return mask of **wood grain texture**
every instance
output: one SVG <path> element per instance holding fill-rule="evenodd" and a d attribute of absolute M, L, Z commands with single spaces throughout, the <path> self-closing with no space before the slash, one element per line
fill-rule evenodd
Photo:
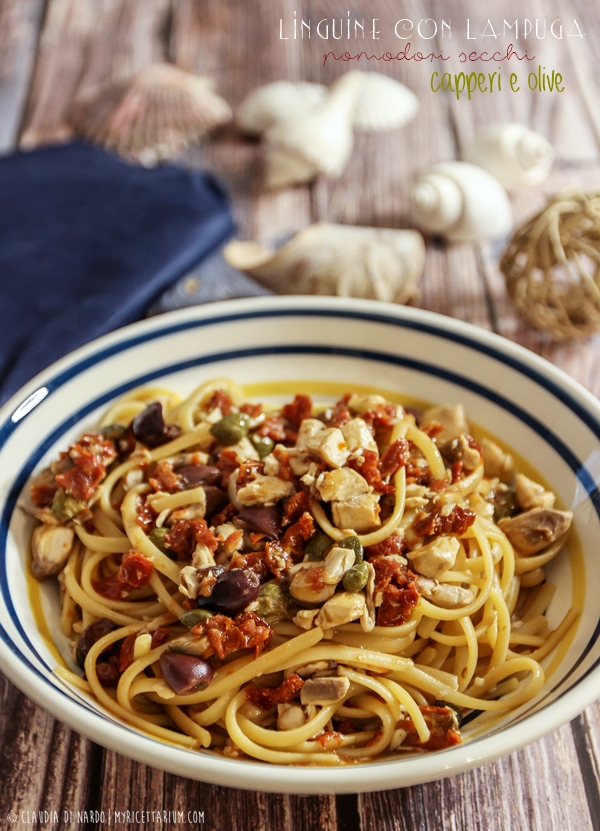
<path fill-rule="evenodd" d="M 35 49 L 46 6 L 46 0 L 5 0 L 0 6 L 0 112 L 3 116 L 0 120 L 0 153 L 8 151 L 17 141 L 27 100 L 35 55 Z"/>
<path fill-rule="evenodd" d="M 9 811 L 61 810 L 150 811 L 204 810 L 203 829 L 334 831 L 420 831 L 506 829 L 517 831 L 600 831 L 600 704 L 588 709 L 578 720 L 521 752 L 456 777 L 418 787 L 361 796 L 286 797 L 214 787 L 158 771 L 92 744 L 53 720 L 0 676 L 1 817 Z M 532 55 L 565 74 L 569 95 L 547 97 L 527 92 L 484 97 L 468 102 L 429 92 L 429 74 L 438 65 L 380 64 L 357 67 L 382 71 L 408 84 L 420 96 L 420 112 L 409 128 L 380 136 L 358 136 L 350 164 L 340 179 L 269 194 L 261 183 L 263 147 L 240 137 L 233 126 L 186 156 L 185 163 L 212 168 L 230 188 L 240 236 L 275 244 L 316 220 L 398 227 L 407 225 L 406 186 L 416 171 L 435 161 L 459 157 L 479 127 L 494 120 L 518 120 L 546 134 L 558 149 L 558 162 L 551 178 L 543 187 L 512 196 L 515 218 L 519 223 L 543 205 L 546 195 L 576 182 L 587 187 L 600 186 L 600 117 L 597 110 L 600 54 L 600 6 L 587 0 L 542 0 L 526 13 L 532 18 L 577 17 L 585 22 L 585 41 L 536 41 Z M 289 30 L 296 10 L 298 17 L 345 17 L 348 7 L 342 0 L 227 0 L 48 0 L 39 49 L 33 54 L 44 5 L 43 0 L 0 0 L 0 67 L 10 67 L 11 93 L 0 75 L 0 145 L 14 141 L 31 75 L 31 83 L 20 141 L 24 147 L 68 137 L 64 114 L 75 93 L 122 73 L 130 73 L 156 60 L 168 59 L 194 72 L 209 74 L 234 108 L 256 84 L 283 78 L 329 82 L 348 67 L 330 61 L 323 67 L 324 41 L 279 41 L 279 17 Z M 498 267 L 500 245 L 448 246 L 429 240 L 424 274 L 417 304 L 499 332 L 545 356 L 600 396 L 600 376 L 597 365 L 598 339 L 571 345 L 556 345 L 521 322 L 510 305 Z M 388 26 L 400 17 L 453 19 L 453 44 L 438 40 L 435 45 L 455 55 L 468 45 L 459 26 L 468 16 L 474 29 L 483 28 L 488 16 L 511 21 L 525 14 L 520 0 L 503 0 L 501 13 L 479 0 L 454 0 L 450 14 L 446 0 L 378 0 L 352 9 L 357 18 L 377 17 Z M 119 829 L 181 828 L 186 825 L 125 819 Z M 375 51 L 398 51 L 398 41 L 386 30 Z M 94 827 L 74 821 L 62 827 Z M 33 823 L 32 828 L 57 827 Z"/>

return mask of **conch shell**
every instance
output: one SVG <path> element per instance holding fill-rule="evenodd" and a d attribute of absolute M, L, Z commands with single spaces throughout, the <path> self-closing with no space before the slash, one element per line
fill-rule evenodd
<path fill-rule="evenodd" d="M 483 169 L 464 162 L 451 161 L 437 164 L 417 177 L 411 187 L 409 213 L 411 220 L 419 230 L 432 234 L 440 234 L 453 242 L 471 242 L 502 237 L 511 231 L 513 224 L 512 210 L 505 190 L 493 176 Z"/>
<path fill-rule="evenodd" d="M 213 91 L 211 79 L 193 75 L 171 64 L 161 63 L 147 67 L 132 79 L 113 82 L 91 90 L 74 101 L 68 114 L 69 123 L 80 136 L 115 151 L 126 158 L 135 160 L 145 165 L 153 165 L 163 159 L 173 158 L 190 144 L 199 141 L 212 131 L 231 120 L 232 112 L 227 102 Z"/>
<path fill-rule="evenodd" d="M 465 155 L 466 161 L 481 167 L 494 176 L 506 189 L 510 190 L 529 185 L 539 184 L 545 181 L 549 175 L 555 155 L 554 147 L 539 133 L 533 131 L 521 124 L 515 123 L 489 125 L 479 133 Z"/>
<path fill-rule="evenodd" d="M 413 296 L 424 266 L 425 250 L 423 239 L 417 231 L 317 223 L 308 227 L 276 251 L 269 250 L 254 242 L 233 241 L 226 246 L 223 252 L 224 257 L 230 265 L 247 273 L 268 288 L 280 294 L 331 295 L 360 297 L 404 304 Z"/>
<path fill-rule="evenodd" d="M 356 105 L 357 94 L 362 84 L 362 72 L 348 72 L 337 79 L 326 96 L 310 109 L 284 121 L 275 123 L 264 135 L 267 143 L 266 164 L 266 185 L 272 189 L 310 181 L 322 174 L 330 178 L 338 178 L 348 163 L 353 145 L 352 120 Z"/>
<path fill-rule="evenodd" d="M 261 86 L 252 91 L 244 100 L 236 112 L 235 121 L 242 131 L 250 135 L 259 136 L 275 124 L 305 113 L 322 100 L 327 95 L 327 87 L 309 82 L 297 82 L 282 80 Z"/>

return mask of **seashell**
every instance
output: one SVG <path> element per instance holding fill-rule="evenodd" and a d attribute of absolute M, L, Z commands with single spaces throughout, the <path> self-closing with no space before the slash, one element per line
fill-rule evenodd
<path fill-rule="evenodd" d="M 252 242 L 233 241 L 225 247 L 223 254 L 229 264 L 249 274 L 265 286 L 281 294 L 299 294 L 353 296 L 399 303 L 405 303 L 413 296 L 424 266 L 425 249 L 423 239 L 417 231 L 317 223 L 300 232 L 289 242 L 275 252 Z"/>
<path fill-rule="evenodd" d="M 363 72 L 363 85 L 357 99 L 353 123 L 355 130 L 366 132 L 382 132 L 394 130 L 405 125 L 414 118 L 419 108 L 419 102 L 417 96 L 409 89 L 391 77 L 375 72 Z"/>
<path fill-rule="evenodd" d="M 285 121 L 292 117 L 306 112 L 323 99 L 327 93 L 327 87 L 319 84 L 283 80 L 261 86 L 250 93 L 241 104 L 236 114 L 236 123 L 247 134 L 259 136 L 276 123 Z"/>
<path fill-rule="evenodd" d="M 465 156 L 466 161 L 479 166 L 488 171 L 507 189 L 514 189 L 522 186 L 540 184 L 548 178 L 555 154 L 553 146 L 540 134 L 518 123 L 494 124 L 481 131 L 477 136 Z"/>
<path fill-rule="evenodd" d="M 79 135 L 95 143 L 100 144 L 126 157 L 148 165 L 153 165 L 164 159 L 171 159 L 190 144 L 198 141 L 233 117 L 227 102 L 213 91 L 211 79 L 193 75 L 171 64 L 161 63 L 147 67 L 132 79 L 113 82 L 91 90 L 75 100 L 68 114 L 69 123 Z"/>
<path fill-rule="evenodd" d="M 513 225 L 512 210 L 506 193 L 498 181 L 485 170 L 464 162 L 451 161 L 434 165 L 430 170 L 419 175 L 411 187 L 409 197 L 409 215 L 416 227 L 425 232 L 442 235 L 452 242 L 475 241 L 502 237 L 509 233 Z"/>
<path fill-rule="evenodd" d="M 266 164 L 266 182 L 268 187 L 277 188 L 310 181 L 320 174 L 333 178 L 338 178 L 348 163 L 353 145 L 352 121 L 356 105 L 357 95 L 363 84 L 363 73 L 354 71 L 346 73 L 336 80 L 322 100 L 308 110 L 284 121 L 275 123 L 264 135 L 267 143 Z"/>

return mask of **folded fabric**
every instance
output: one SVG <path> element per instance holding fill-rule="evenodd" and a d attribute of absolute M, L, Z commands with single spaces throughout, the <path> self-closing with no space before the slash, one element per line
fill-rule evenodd
<path fill-rule="evenodd" d="M 25 382 L 55 360 L 92 339 L 139 318 L 162 293 L 223 242 L 234 229 L 225 191 L 210 174 L 166 165 L 152 169 L 133 166 L 98 148 L 78 142 L 0 158 L 0 400 L 4 401 Z"/>

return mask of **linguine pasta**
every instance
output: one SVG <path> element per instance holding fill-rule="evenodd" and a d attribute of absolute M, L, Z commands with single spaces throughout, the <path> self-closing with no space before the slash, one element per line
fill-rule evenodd
<path fill-rule="evenodd" d="M 199 387 L 184 401 L 162 387 L 136 390 L 112 406 L 97 428 L 85 434 L 32 482 L 30 512 L 40 521 L 32 536 L 32 571 L 37 580 L 56 575 L 61 585 L 61 633 L 70 640 L 83 677 L 60 666 L 56 673 L 94 698 L 113 715 L 167 743 L 284 764 L 339 765 L 450 747 L 461 742 L 460 719 L 473 711 L 507 712 L 535 698 L 544 683 L 543 659 L 556 647 L 577 617 L 573 609 L 552 632 L 544 614 L 553 596 L 543 569 L 565 544 L 572 515 L 554 508 L 555 494 L 515 470 L 511 456 L 491 440 L 474 441 L 462 405 L 435 407 L 415 414 L 376 395 L 349 394 L 332 406 L 319 406 L 302 394 L 278 410 L 246 401 L 233 381 L 218 378 Z"/>

